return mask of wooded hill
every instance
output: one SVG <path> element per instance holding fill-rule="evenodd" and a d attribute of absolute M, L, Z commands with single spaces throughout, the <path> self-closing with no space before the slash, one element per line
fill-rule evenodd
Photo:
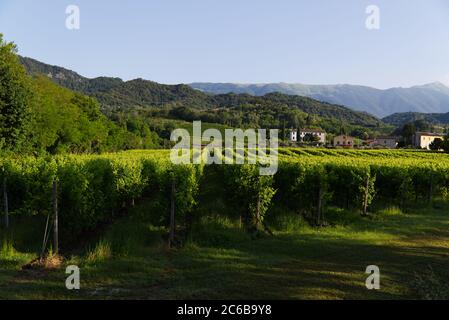
<path fill-rule="evenodd" d="M 396 126 L 402 126 L 408 123 L 410 123 L 418 120 L 422 120 L 430 124 L 435 125 L 449 125 L 449 113 L 426 113 L 410 112 L 405 113 L 396 113 L 382 119 L 386 123 Z"/>
<path fill-rule="evenodd" d="M 4 41 L 0 32 L 0 154 L 12 153 L 16 155 L 22 153 L 37 155 L 41 154 L 78 153 L 97 153 L 133 149 L 153 148 L 160 146 L 160 140 L 157 134 L 151 131 L 147 125 L 141 121 L 127 122 L 110 121 L 101 111 L 100 105 L 95 98 L 83 94 L 63 87 L 53 82 L 47 77 L 40 74 L 42 70 L 34 70 L 33 76 L 28 75 L 17 55 L 17 46 L 13 43 Z M 74 84 L 78 80 L 73 76 Z"/>
<path fill-rule="evenodd" d="M 204 93 L 182 84 L 178 85 L 166 85 L 147 80 L 139 79 L 124 81 L 118 78 L 101 77 L 90 79 L 82 76 L 73 71 L 61 67 L 48 65 L 33 59 L 21 57 L 21 62 L 31 75 L 44 74 L 63 87 L 94 97 L 99 101 L 103 112 L 113 118 L 120 112 L 128 113 L 137 111 L 145 118 L 154 117 L 170 118 L 189 121 L 195 119 L 232 126 L 250 126 L 271 128 L 294 127 L 305 125 L 320 126 L 330 132 L 339 133 L 342 127 L 352 130 L 384 131 L 390 129 L 380 120 L 366 113 L 354 111 L 346 107 L 322 102 L 310 98 L 276 93 L 272 93 L 261 96 L 254 96 L 246 94 L 225 94 L 213 95 Z"/>

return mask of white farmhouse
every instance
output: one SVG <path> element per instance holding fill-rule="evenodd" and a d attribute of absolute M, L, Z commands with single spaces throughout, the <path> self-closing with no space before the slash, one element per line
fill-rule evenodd
<path fill-rule="evenodd" d="M 413 137 L 413 141 L 414 147 L 419 148 L 426 149 L 430 149 L 429 147 L 432 142 L 436 139 L 438 138 L 442 140 L 444 139 L 444 135 L 443 134 L 424 132 L 416 132 L 414 136 Z"/>
<path fill-rule="evenodd" d="M 320 129 L 311 129 L 305 128 L 300 130 L 300 137 L 303 142 L 305 136 L 307 135 L 311 135 L 316 137 L 319 139 L 318 142 L 324 144 L 326 143 L 326 132 Z"/>
<path fill-rule="evenodd" d="M 297 130 L 294 129 L 290 131 L 290 141 L 295 142 L 297 142 L 298 137 L 297 132 L 298 134 Z"/>

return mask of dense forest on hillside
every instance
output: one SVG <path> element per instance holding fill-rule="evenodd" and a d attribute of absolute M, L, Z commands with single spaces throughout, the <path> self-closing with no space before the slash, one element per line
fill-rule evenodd
<path fill-rule="evenodd" d="M 125 82 L 120 79 L 103 77 L 91 79 L 83 77 L 72 71 L 56 66 L 51 66 L 29 58 L 21 57 L 21 61 L 31 75 L 44 74 L 60 85 L 72 90 L 95 97 L 99 101 L 102 111 L 111 119 L 118 121 L 124 118 L 142 119 L 152 127 L 154 118 L 161 118 L 186 121 L 199 120 L 210 123 L 215 123 L 234 127 L 297 128 L 305 125 L 320 127 L 331 133 L 339 134 L 342 130 L 357 135 L 361 138 L 378 133 L 387 133 L 393 130 L 393 127 L 386 125 L 378 119 L 366 113 L 354 111 L 346 107 L 322 102 L 310 98 L 276 93 L 271 93 L 261 97 L 244 94 L 228 94 L 212 95 L 203 93 L 186 85 L 165 85 L 142 79 L 137 79 Z M 156 128 L 160 136 L 167 128 Z"/>
<path fill-rule="evenodd" d="M 113 151 L 128 149 L 156 147 L 160 145 L 160 140 L 157 134 L 151 132 L 148 125 L 129 120 L 134 126 L 128 126 L 128 121 L 118 123 L 110 120 L 101 112 L 99 104 L 96 99 L 62 87 L 49 80 L 49 78 L 41 75 L 28 76 L 24 67 L 20 64 L 17 54 L 17 47 L 12 43 L 5 43 L 0 36 L 0 150 L 31 153 L 85 153 Z"/>
<path fill-rule="evenodd" d="M 34 97 L 31 104 L 33 115 L 31 125 L 33 129 L 32 138 L 32 148 L 53 153 L 71 152 L 75 153 L 115 151 L 125 149 L 158 147 L 158 137 L 150 132 L 148 128 L 142 128 L 142 130 L 130 130 L 126 127 L 117 125 L 101 113 L 99 104 L 95 99 L 69 90 L 56 85 L 47 78 L 42 76 L 38 76 L 32 80 Z"/>
<path fill-rule="evenodd" d="M 211 95 L 205 94 L 186 85 L 165 85 L 142 79 L 137 79 L 125 82 L 119 79 L 105 77 L 90 79 L 81 76 L 72 71 L 59 67 L 47 65 L 32 59 L 21 57 L 21 61 L 30 74 L 45 74 L 57 83 L 72 90 L 95 96 L 106 110 L 112 110 L 116 109 L 125 110 L 135 107 L 164 106 L 171 107 L 187 107 L 195 109 L 235 108 L 249 105 L 260 106 L 270 106 L 275 109 L 279 104 L 314 115 L 329 118 L 335 118 L 351 125 L 378 126 L 382 123 L 379 119 L 362 112 L 357 112 L 343 106 L 328 104 L 309 98 L 298 96 L 275 93 L 271 93 L 261 97 L 244 94 L 229 94 Z"/>
<path fill-rule="evenodd" d="M 441 125 L 445 126 L 449 125 L 449 113 L 426 113 L 409 112 L 405 113 L 396 113 L 382 119 L 386 123 L 396 126 L 399 126 L 419 120 L 424 121 L 432 125 Z"/>

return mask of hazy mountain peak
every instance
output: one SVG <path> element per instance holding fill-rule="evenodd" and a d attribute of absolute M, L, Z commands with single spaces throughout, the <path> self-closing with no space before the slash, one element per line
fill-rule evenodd
<path fill-rule="evenodd" d="M 415 86 L 411 88 L 424 88 L 436 90 L 441 91 L 448 91 L 449 89 L 449 87 L 444 84 L 441 82 L 437 81 L 437 82 L 430 83 L 419 86 Z"/>
<path fill-rule="evenodd" d="M 367 112 L 375 115 L 379 117 L 384 117 L 395 113 L 406 112 L 440 113 L 449 112 L 449 88 L 440 82 L 436 82 L 414 87 L 406 88 L 399 87 L 382 90 L 366 86 L 346 84 L 326 85 L 309 85 L 297 83 L 296 84 L 280 82 L 281 83 L 261 84 L 203 83 L 192 83 L 190 86 L 201 91 L 214 94 L 223 93 L 245 93 L 262 96 L 268 93 L 274 92 L 278 92 L 291 95 L 298 95 L 305 96 L 330 103 L 348 106 L 354 110 Z"/>

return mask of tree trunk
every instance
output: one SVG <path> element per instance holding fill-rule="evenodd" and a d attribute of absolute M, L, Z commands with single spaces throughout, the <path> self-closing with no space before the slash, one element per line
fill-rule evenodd
<path fill-rule="evenodd" d="M 169 237 L 169 246 L 171 249 L 174 245 L 175 231 L 175 191 L 176 193 L 175 185 L 175 181 L 174 179 L 172 183 L 171 198 L 171 207 L 170 218 Z"/>
<path fill-rule="evenodd" d="M 3 180 L 3 190 L 4 204 L 5 222 L 5 226 L 8 230 L 9 226 L 9 213 L 7 189 L 7 179 L 6 176 Z"/>
<path fill-rule="evenodd" d="M 58 194 L 57 186 L 57 182 L 55 179 L 53 182 L 53 190 L 52 201 L 53 205 L 54 223 L 54 234 L 53 238 L 54 248 L 54 253 L 57 254 L 59 253 L 59 239 L 58 218 L 58 197 L 57 192 Z"/>

